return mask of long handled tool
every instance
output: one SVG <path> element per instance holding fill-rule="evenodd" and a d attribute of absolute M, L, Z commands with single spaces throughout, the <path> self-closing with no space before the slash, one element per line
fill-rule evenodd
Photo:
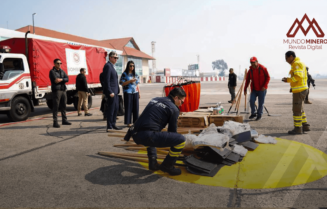
<path fill-rule="evenodd" d="M 240 93 L 236 107 L 236 115 L 238 115 L 240 103 L 241 103 L 242 91 L 242 90 L 244 86 L 244 82 L 243 82 L 240 89 L 241 89 L 241 93 Z"/>
<path fill-rule="evenodd" d="M 147 154 L 145 153 L 146 154 L 136 153 L 127 153 L 113 152 L 99 152 L 99 154 L 101 153 L 101 155 L 109 154 L 110 155 L 128 156 L 129 157 L 144 158 L 148 158 Z M 157 157 L 157 159 L 163 159 L 167 156 L 166 155 L 158 154 Z"/>

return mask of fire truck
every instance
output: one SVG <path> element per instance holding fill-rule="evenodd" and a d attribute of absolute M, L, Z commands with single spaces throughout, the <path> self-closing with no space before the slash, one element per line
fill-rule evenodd
<path fill-rule="evenodd" d="M 5 113 L 13 121 L 22 121 L 27 119 L 30 113 L 34 111 L 34 106 L 39 105 L 41 101 L 45 101 L 51 110 L 53 105 L 52 99 L 51 84 L 49 77 L 49 72 L 54 66 L 53 61 L 57 58 L 61 60 L 62 64 L 61 68 L 65 71 L 68 76 L 69 80 L 66 84 L 67 88 L 67 104 L 73 104 L 76 109 L 78 102 L 78 97 L 75 85 L 76 77 L 80 72 L 80 68 L 86 68 L 86 77 L 89 89 L 91 94 L 88 99 L 88 107 L 92 107 L 92 97 L 97 93 L 101 94 L 102 90 L 99 76 L 106 62 L 108 50 L 102 47 L 78 45 L 61 42 L 31 38 L 27 38 L 28 31 L 23 38 L 10 38 L 0 42 L 0 113 Z"/>

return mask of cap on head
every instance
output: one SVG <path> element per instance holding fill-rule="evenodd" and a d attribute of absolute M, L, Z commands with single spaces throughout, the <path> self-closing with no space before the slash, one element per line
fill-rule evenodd
<path fill-rule="evenodd" d="M 256 62 L 257 60 L 257 58 L 255 57 L 251 57 L 250 60 L 250 62 Z"/>

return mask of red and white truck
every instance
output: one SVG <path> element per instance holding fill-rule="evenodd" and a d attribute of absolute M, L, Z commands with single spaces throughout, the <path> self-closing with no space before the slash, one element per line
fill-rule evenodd
<path fill-rule="evenodd" d="M 74 104 L 76 109 L 78 99 L 75 85 L 76 77 L 79 73 L 81 67 L 86 68 L 86 76 L 89 88 L 91 92 L 101 92 L 101 84 L 99 80 L 99 76 L 106 62 L 107 52 L 105 48 L 79 45 L 73 45 L 66 43 L 44 40 L 27 38 L 27 32 L 24 38 L 11 38 L 0 42 L 0 113 L 6 113 L 12 121 L 22 121 L 27 119 L 31 111 L 34 111 L 34 106 L 39 104 L 41 100 L 46 100 L 47 105 L 51 110 L 52 106 L 51 83 L 49 77 L 49 71 L 54 67 L 53 63 L 54 59 L 59 58 L 63 63 L 61 67 L 67 74 L 70 81 L 66 83 L 67 89 L 67 104 Z M 91 95 L 88 99 L 88 106 L 91 107 L 92 103 Z"/>

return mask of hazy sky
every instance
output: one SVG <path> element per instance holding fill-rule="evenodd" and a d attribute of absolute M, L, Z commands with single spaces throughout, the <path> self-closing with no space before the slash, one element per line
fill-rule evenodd
<path fill-rule="evenodd" d="M 267 67 L 271 75 L 276 78 L 287 76 L 290 67 L 285 61 L 284 55 L 289 46 L 282 41 L 287 39 L 286 34 L 297 17 L 300 21 L 306 13 L 311 21 L 314 17 L 326 35 L 323 39 L 327 39 L 327 0 L 296 1 L 278 0 L 270 1 L 250 0 L 252 1 L 236 0 L 223 1 L 213 0 L 121 0 L 117 1 L 105 0 L 60 0 L 54 1 L 42 0 L 1 0 L 1 13 L 0 28 L 7 28 L 7 20 L 9 29 L 16 29 L 28 25 L 32 25 L 32 13 L 36 12 L 35 25 L 41 27 L 71 34 L 99 40 L 116 38 L 133 37 L 143 52 L 151 55 L 151 41 L 156 41 L 156 49 L 155 56 L 157 60 L 157 68 L 162 69 L 167 67 L 187 69 L 187 65 L 197 63 L 197 54 L 200 54 L 200 70 L 205 71 L 212 71 L 211 62 L 218 59 L 224 59 L 238 74 L 240 67 L 242 71 L 249 66 L 249 57 L 256 56 L 259 62 Z M 309 66 L 312 74 L 327 74 L 327 44 L 319 50 L 294 50 L 304 63 Z M 318 39 L 311 29 L 305 37 L 300 30 L 295 39 Z M 305 22 L 302 26 L 306 29 L 309 23 Z"/>

